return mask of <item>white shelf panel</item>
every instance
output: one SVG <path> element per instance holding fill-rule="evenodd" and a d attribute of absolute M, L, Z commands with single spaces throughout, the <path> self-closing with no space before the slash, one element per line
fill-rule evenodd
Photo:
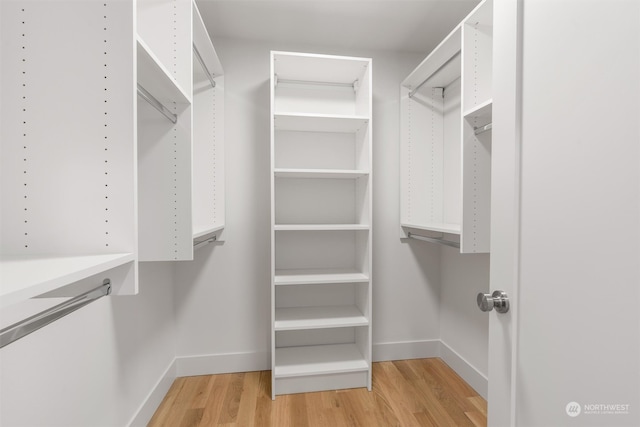
<path fill-rule="evenodd" d="M 461 227 L 460 224 L 444 223 L 438 223 L 416 224 L 402 223 L 401 226 L 404 227 L 434 232 L 445 233 L 451 234 L 460 235 L 461 231 Z"/>
<path fill-rule="evenodd" d="M 363 177 L 370 174 L 364 170 L 349 170 L 315 169 L 290 169 L 278 168 L 274 170 L 275 177 L 280 178 L 309 178 L 332 179 L 353 179 Z"/>
<path fill-rule="evenodd" d="M 320 132 L 354 133 L 363 128 L 367 125 L 369 121 L 368 117 L 360 116 L 331 115 L 323 114 L 284 113 L 283 113 L 274 114 L 274 126 L 276 130 Z"/>
<path fill-rule="evenodd" d="M 197 230 L 194 230 L 193 235 L 193 239 L 197 239 L 198 238 L 206 235 L 215 233 L 224 229 L 225 226 L 226 225 L 223 224 L 219 225 L 213 226 L 209 228 L 205 228 Z"/>
<path fill-rule="evenodd" d="M 99 274 L 114 268 L 135 261 L 135 256 L 130 253 L 79 256 L 41 257 L 17 257 L 3 256 L 0 262 L 0 307 L 17 303 L 89 277 Z"/>
<path fill-rule="evenodd" d="M 224 74 L 223 68 L 207 30 L 195 1 L 192 2 L 193 14 L 193 44 L 198 50 L 210 73 L 211 73 L 216 77 Z"/>
<path fill-rule="evenodd" d="M 274 231 L 352 231 L 369 230 L 369 224 L 279 224 L 274 226 Z"/>
<path fill-rule="evenodd" d="M 351 84 L 356 80 L 362 79 L 364 73 L 371 61 L 369 59 L 343 56 L 331 56 L 316 54 L 281 52 L 274 51 L 274 72 L 280 79 L 297 80 L 313 82 L 317 81 L 322 82 L 342 83 Z"/>
<path fill-rule="evenodd" d="M 325 345 L 298 347 L 277 348 L 275 356 L 276 361 L 274 375 L 277 378 L 295 377 L 367 371 L 370 366 L 354 344 L 338 344 L 336 345 Z"/>
<path fill-rule="evenodd" d="M 304 307 L 282 308 L 276 308 L 275 313 L 275 323 L 274 327 L 276 331 L 318 329 L 344 327 L 366 326 L 370 323 L 357 307 L 353 306 L 323 306 L 319 307 Z"/>
<path fill-rule="evenodd" d="M 460 57 L 462 34 L 461 26 L 459 25 L 418 65 L 414 70 L 402 83 L 402 86 L 411 89 L 416 87 L 429 78 L 428 87 L 445 87 L 461 76 L 461 59 Z"/>
<path fill-rule="evenodd" d="M 137 82 L 159 101 L 169 108 L 168 103 L 173 102 L 180 104 L 191 104 L 191 97 L 179 85 L 175 79 L 167 69 L 161 64 L 156 56 L 142 39 L 138 35 L 137 40 Z"/>
<path fill-rule="evenodd" d="M 353 269 L 333 269 L 329 270 L 321 269 L 300 269 L 298 270 L 276 270 L 274 282 L 276 286 L 315 284 L 361 283 L 365 283 L 369 281 L 369 276 Z"/>
<path fill-rule="evenodd" d="M 475 120 L 480 125 L 487 124 L 492 121 L 492 99 L 488 99 L 475 107 L 468 110 L 464 113 L 464 117 L 467 121 L 471 121 Z"/>

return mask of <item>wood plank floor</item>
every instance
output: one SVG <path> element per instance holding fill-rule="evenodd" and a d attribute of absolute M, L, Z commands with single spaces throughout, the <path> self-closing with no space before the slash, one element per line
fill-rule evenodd
<path fill-rule="evenodd" d="M 177 378 L 150 422 L 148 426 L 221 426 L 292 427 L 355 426 L 368 427 L 413 426 L 456 427 L 469 426 L 486 427 L 486 401 L 480 396 L 439 358 L 373 363 L 373 392 L 361 389 L 319 392 L 277 396 L 275 402 L 271 398 L 270 371 L 187 377 Z"/>

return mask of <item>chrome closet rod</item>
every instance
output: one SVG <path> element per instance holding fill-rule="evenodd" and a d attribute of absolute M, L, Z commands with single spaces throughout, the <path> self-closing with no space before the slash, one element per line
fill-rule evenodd
<path fill-rule="evenodd" d="M 195 56 L 199 62 L 203 70 L 210 82 L 213 88 L 217 87 L 216 86 L 216 83 L 214 79 L 214 74 L 210 72 L 194 43 L 193 45 L 193 51 Z"/>
<path fill-rule="evenodd" d="M 483 133 L 492 129 L 492 123 L 491 123 L 475 128 L 474 131 L 475 135 L 478 135 Z"/>
<path fill-rule="evenodd" d="M 138 82 L 137 87 L 137 91 L 138 95 L 148 102 L 152 106 L 155 108 L 168 119 L 173 123 L 177 123 L 177 115 L 173 113 L 152 95 L 142 86 Z"/>
<path fill-rule="evenodd" d="M 202 240 L 196 241 L 194 241 L 193 249 L 197 249 L 208 244 L 216 241 L 217 240 L 217 236 L 215 235 L 212 236 Z"/>
<path fill-rule="evenodd" d="M 67 315 L 102 297 L 110 294 L 111 290 L 111 283 L 109 279 L 105 279 L 102 285 L 94 289 L 77 296 L 69 300 L 41 312 L 35 315 L 0 330 L 0 348 L 1 348 Z"/>
<path fill-rule="evenodd" d="M 434 238 L 417 235 L 412 233 L 408 233 L 408 238 L 412 238 L 418 240 L 426 241 L 427 242 L 440 244 L 456 248 L 460 248 L 460 243 L 443 239 L 441 238 Z"/>
<path fill-rule="evenodd" d="M 347 87 L 352 88 L 356 91 L 358 84 L 357 78 L 353 83 L 333 82 L 313 81 L 300 80 L 286 79 L 280 79 L 276 74 L 276 86 L 280 83 L 291 84 L 295 84 L 318 85 L 326 86 Z"/>
<path fill-rule="evenodd" d="M 412 90 L 411 90 L 408 95 L 411 99 L 419 89 L 425 84 L 434 76 L 439 72 L 451 62 L 459 56 L 460 56 L 460 51 L 457 52 L 457 53 L 450 58 L 424 80 L 417 86 Z"/>

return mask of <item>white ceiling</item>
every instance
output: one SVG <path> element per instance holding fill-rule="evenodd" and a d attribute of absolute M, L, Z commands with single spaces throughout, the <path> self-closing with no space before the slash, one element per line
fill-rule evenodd
<path fill-rule="evenodd" d="M 428 53 L 478 4 L 478 0 L 268 0 L 197 0 L 198 5 L 206 25 L 213 38 L 232 38 L 279 43 L 295 42 L 307 45 L 363 49 L 376 49 L 423 53 Z"/>

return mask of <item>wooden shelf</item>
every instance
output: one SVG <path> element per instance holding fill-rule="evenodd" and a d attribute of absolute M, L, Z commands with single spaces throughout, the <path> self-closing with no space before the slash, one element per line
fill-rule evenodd
<path fill-rule="evenodd" d="M 366 326 L 370 323 L 357 307 L 353 306 L 323 306 L 319 307 L 307 307 L 275 308 L 275 325 L 274 327 L 276 331 L 317 329 L 330 328 L 362 326 Z"/>
<path fill-rule="evenodd" d="M 274 231 L 352 231 L 369 230 L 369 224 L 278 224 L 274 226 Z"/>
<path fill-rule="evenodd" d="M 107 271 L 116 267 L 135 261 L 135 256 L 130 253 L 77 256 L 62 256 L 40 257 L 35 256 L 21 257 L 13 257 L 3 256 L 0 262 L 1 271 L 0 292 L 0 307 L 20 302 L 78 281 Z"/>
<path fill-rule="evenodd" d="M 460 224 L 445 223 L 441 223 L 415 224 L 402 223 L 401 226 L 403 227 L 434 232 L 445 233 L 451 234 L 460 235 L 461 231 L 461 227 Z"/>
<path fill-rule="evenodd" d="M 163 103 L 175 102 L 179 104 L 191 104 L 191 97 L 179 85 L 168 70 L 162 65 L 156 56 L 142 39 L 138 35 L 137 40 L 137 82 L 160 102 Z"/>
<path fill-rule="evenodd" d="M 316 169 L 293 169 L 275 168 L 274 173 L 276 178 L 308 178 L 331 179 L 354 179 L 370 175 L 367 171 L 361 170 L 350 170 Z"/>
<path fill-rule="evenodd" d="M 296 347 L 277 348 L 275 358 L 276 362 L 274 374 L 275 378 L 280 378 L 343 373 L 354 372 L 367 371 L 369 366 L 364 357 L 354 344 L 337 344 L 335 345 L 324 345 Z"/>
<path fill-rule="evenodd" d="M 328 284 L 351 283 L 365 283 L 369 281 L 368 275 L 358 272 L 354 269 L 326 269 L 322 270 L 318 269 L 313 270 L 309 269 L 300 269 L 298 270 L 276 270 L 274 282 L 276 286 L 315 284 Z"/>
<path fill-rule="evenodd" d="M 274 126 L 275 130 L 303 131 L 314 132 L 325 132 L 354 133 L 363 128 L 368 124 L 370 118 L 361 116 L 334 115 L 322 114 L 287 113 L 274 114 Z"/>

